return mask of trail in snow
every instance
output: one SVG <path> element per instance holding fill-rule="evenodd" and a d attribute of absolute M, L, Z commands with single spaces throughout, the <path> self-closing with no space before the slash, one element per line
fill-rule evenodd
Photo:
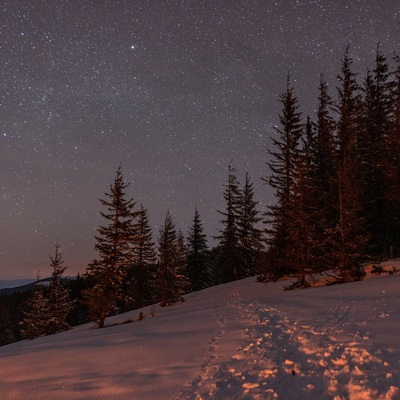
<path fill-rule="evenodd" d="M 220 326 L 217 334 L 210 344 L 210 353 L 202 367 L 199 375 L 181 394 L 179 398 L 192 400 L 221 399 L 246 399 L 262 400 L 276 399 L 299 400 L 309 399 L 344 400 L 351 399 L 392 400 L 400 398 L 399 385 L 399 363 L 393 365 L 386 360 L 390 358 L 389 350 L 382 348 L 371 348 L 368 343 L 369 335 L 368 329 L 371 322 L 389 315 L 381 311 L 377 313 L 372 312 L 382 309 L 382 301 L 384 293 L 378 293 L 373 301 L 378 305 L 368 312 L 362 309 L 364 297 L 347 299 L 322 297 L 302 310 L 298 317 L 289 319 L 278 309 L 255 301 L 251 302 L 242 299 L 239 289 L 229 288 L 230 305 L 235 307 L 240 318 L 249 320 L 249 328 L 244 330 L 243 345 L 224 362 L 220 362 L 218 358 L 219 343 L 229 327 L 224 325 L 225 320 L 222 315 L 217 316 Z"/>

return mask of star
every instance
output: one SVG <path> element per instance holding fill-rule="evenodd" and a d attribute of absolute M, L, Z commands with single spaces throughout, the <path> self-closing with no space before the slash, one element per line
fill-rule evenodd
<path fill-rule="evenodd" d="M 220 226 L 218 210 L 224 210 L 223 186 L 226 182 L 228 164 L 232 161 L 242 184 L 247 171 L 253 177 L 256 201 L 260 202 L 260 211 L 273 200 L 273 192 L 260 180 L 268 173 L 266 165 L 274 125 L 279 124 L 279 96 L 285 89 L 287 73 L 291 75 L 304 114 L 315 118 L 319 74 L 324 73 L 334 96 L 342 57 L 348 44 L 360 79 L 368 67 L 373 67 L 376 42 L 381 41 L 381 50 L 389 57 L 398 49 L 400 2 L 392 1 L 383 6 L 375 0 L 347 2 L 346 7 L 337 7 L 331 0 L 305 1 L 288 0 L 283 2 L 256 0 L 242 1 L 170 0 L 166 3 L 122 0 L 104 0 L 93 5 L 89 2 L 41 0 L 39 8 L 35 2 L 3 1 L 0 29 L 0 47 L 3 64 L 0 82 L 0 136 L 5 144 L 0 149 L 0 180 L 15 202 L 0 197 L 6 209 L 0 216 L 0 233 L 3 252 L 0 256 L 0 279 L 11 277 L 32 277 L 31 271 L 45 268 L 55 240 L 59 239 L 71 275 L 84 270 L 95 254 L 93 229 L 101 223 L 99 200 L 113 181 L 116 170 L 121 163 L 126 181 L 132 181 L 129 194 L 148 209 L 155 239 L 168 208 L 178 226 L 185 234 L 191 222 L 196 204 L 211 246 Z M 23 209 L 15 203 L 24 200 Z"/>

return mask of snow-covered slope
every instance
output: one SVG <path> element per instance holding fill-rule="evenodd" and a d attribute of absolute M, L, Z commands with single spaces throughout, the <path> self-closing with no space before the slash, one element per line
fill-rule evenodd
<path fill-rule="evenodd" d="M 113 326 L 98 330 L 89 325 L 80 326 L 68 332 L 31 341 L 24 341 L 0 348 L 0 383 L 1 399 L 9 400 L 14 399 L 108 399 L 112 400 L 191 399 L 336 399 L 400 399 L 400 274 L 376 277 L 350 284 L 283 292 L 284 281 L 267 285 L 256 283 L 254 278 L 204 290 L 187 296 L 186 301 L 167 308 L 144 308 L 145 320 Z M 138 317 L 139 311 L 111 318 L 108 323 L 119 323 Z"/>

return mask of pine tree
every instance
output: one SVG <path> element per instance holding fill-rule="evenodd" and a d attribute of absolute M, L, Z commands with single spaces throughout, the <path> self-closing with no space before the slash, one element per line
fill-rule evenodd
<path fill-rule="evenodd" d="M 311 163 L 315 180 L 316 193 L 318 193 L 319 201 L 318 207 L 321 211 L 318 217 L 325 228 L 332 228 L 335 224 L 336 220 L 338 199 L 337 190 L 337 159 L 335 133 L 336 124 L 331 114 L 334 104 L 328 92 L 328 86 L 323 75 L 320 79 L 317 116 L 316 135 L 315 141 L 316 145 L 315 159 Z"/>
<path fill-rule="evenodd" d="M 393 74 L 394 80 L 392 91 L 391 106 L 391 126 L 388 132 L 387 142 L 386 173 L 387 186 L 386 195 L 386 200 L 389 226 L 388 227 L 389 249 L 388 256 L 392 258 L 400 256 L 400 166 L 400 57 L 396 56 L 394 60 L 397 64 Z"/>
<path fill-rule="evenodd" d="M 39 283 L 36 283 L 35 288 L 27 304 L 27 310 L 23 314 L 23 319 L 20 325 L 21 329 L 20 330 L 21 337 L 27 339 L 33 339 L 45 335 L 50 315 L 50 306 L 45 294 L 45 287 Z"/>
<path fill-rule="evenodd" d="M 90 310 L 90 317 L 101 329 L 104 325 L 107 315 L 117 310 L 117 302 L 123 301 L 125 297 L 124 291 L 128 269 L 134 261 L 132 237 L 133 229 L 133 222 L 138 215 L 133 210 L 135 203 L 132 199 L 127 200 L 125 191 L 129 185 L 124 180 L 121 167 L 119 167 L 109 193 L 105 193 L 106 199 L 100 199 L 100 204 L 106 208 L 107 212 L 99 212 L 109 225 L 101 225 L 98 230 L 99 235 L 95 237 L 96 242 L 95 248 L 99 254 L 99 258 L 92 261 L 87 270 L 87 278 L 93 283 L 93 287 L 85 291 L 85 298 Z"/>
<path fill-rule="evenodd" d="M 336 122 L 331 114 L 333 110 L 334 104 L 328 92 L 328 86 L 325 79 L 321 74 L 319 85 L 319 91 L 317 115 L 317 122 L 313 123 L 308 116 L 305 131 L 304 148 L 299 154 L 300 161 L 296 169 L 296 191 L 302 202 L 306 218 L 304 218 L 305 230 L 304 239 L 308 243 L 307 247 L 312 249 L 312 260 L 307 261 L 307 270 L 314 273 L 319 272 L 323 269 L 329 269 L 334 267 L 331 262 L 330 253 L 332 249 L 329 243 L 329 236 L 337 225 L 339 209 L 337 174 Z M 311 244 L 314 239 L 315 243 Z"/>
<path fill-rule="evenodd" d="M 156 285 L 157 295 L 162 307 L 173 304 L 178 301 L 183 301 L 184 289 L 187 283 L 186 278 L 180 269 L 180 257 L 177 239 L 176 229 L 169 210 L 166 214 L 165 220 L 159 232 L 158 243 L 158 266 L 156 276 Z"/>
<path fill-rule="evenodd" d="M 362 180 L 363 184 L 362 191 L 363 206 L 366 218 L 366 223 L 371 236 L 371 243 L 369 253 L 382 256 L 388 255 L 388 249 L 391 241 L 389 234 L 392 216 L 389 210 L 387 199 L 387 194 L 390 189 L 388 179 L 392 164 L 387 162 L 390 151 L 387 145 L 388 141 L 388 134 L 391 130 L 392 124 L 392 117 L 391 100 L 393 92 L 393 83 L 386 59 L 377 45 L 376 64 L 372 74 L 368 73 L 365 83 L 364 112 L 363 127 L 359 142 L 360 156 L 362 168 Z"/>
<path fill-rule="evenodd" d="M 5 307 L 3 305 L 0 309 L 0 346 L 6 345 L 16 341 L 16 339 L 13 331 L 13 327 L 9 310 Z"/>
<path fill-rule="evenodd" d="M 84 295 L 85 291 L 92 286 L 88 279 L 86 279 L 78 273 L 74 279 L 69 280 L 67 286 L 70 293 L 70 298 L 72 301 L 73 307 L 68 317 L 67 321 L 71 326 L 75 326 L 83 324 L 89 322 L 90 320 L 88 317 L 88 307 L 85 302 Z"/>
<path fill-rule="evenodd" d="M 134 229 L 136 233 L 136 245 L 133 249 L 134 261 L 129 271 L 129 292 L 137 308 L 141 308 L 148 304 L 154 300 L 153 287 L 153 276 L 156 256 L 155 252 L 154 243 L 152 237 L 152 231 L 149 223 L 148 210 L 142 204 L 141 206 Z"/>
<path fill-rule="evenodd" d="M 181 290 L 186 294 L 189 288 L 188 267 L 187 252 L 187 248 L 184 235 L 181 229 L 179 229 L 177 235 L 177 240 L 176 245 L 177 243 L 176 254 L 176 268 L 177 274 L 181 280 Z"/>
<path fill-rule="evenodd" d="M 360 158 L 357 146 L 357 142 L 360 130 L 360 116 L 361 102 L 358 85 L 356 81 L 356 74 L 352 72 L 351 67 L 352 62 L 347 48 L 342 64 L 342 72 L 339 76 L 340 85 L 338 89 L 339 98 L 338 105 L 338 113 L 339 117 L 338 124 L 338 199 L 339 203 L 337 225 L 330 235 L 330 243 L 332 247 L 332 263 L 336 265 L 340 281 L 350 281 L 361 279 L 364 275 L 362 263 L 365 259 L 364 249 L 368 238 L 366 229 L 361 200 L 362 189 L 361 184 Z"/>
<path fill-rule="evenodd" d="M 311 159 L 309 163 L 310 167 L 310 173 L 313 180 L 314 193 L 313 202 L 315 213 L 314 217 L 316 223 L 315 227 L 317 236 L 320 242 L 319 248 L 321 257 L 325 256 L 329 253 L 330 249 L 326 242 L 327 233 L 331 231 L 337 225 L 338 205 L 337 165 L 336 128 L 336 122 L 331 114 L 333 110 L 334 104 L 331 97 L 328 92 L 328 85 L 324 77 L 321 74 L 319 85 L 319 91 L 317 115 L 317 121 L 315 125 L 315 152 L 310 155 Z M 330 268 L 330 264 L 324 268 Z M 322 269 L 325 267 L 321 265 Z"/>
<path fill-rule="evenodd" d="M 67 318 L 73 307 L 73 302 L 71 302 L 68 289 L 63 281 L 62 276 L 66 269 L 66 268 L 63 264 L 62 255 L 60 246 L 57 241 L 55 248 L 55 256 L 50 257 L 52 270 L 53 268 L 51 282 L 48 289 L 48 297 L 50 310 L 49 311 L 49 317 L 46 326 L 46 334 L 52 334 L 71 329 L 71 326 L 67 322 Z"/>
<path fill-rule="evenodd" d="M 245 277 L 255 275 L 257 271 L 257 265 L 263 245 L 262 231 L 256 225 L 262 220 L 257 209 L 257 203 L 254 199 L 254 190 L 252 181 L 248 173 L 246 173 L 244 187 L 241 193 L 240 213 L 238 217 L 238 232 L 240 255 L 240 264 L 242 271 L 240 272 L 240 276 Z"/>
<path fill-rule="evenodd" d="M 290 288 L 298 287 L 303 288 L 309 286 L 308 277 L 319 271 L 319 257 L 323 244 L 317 228 L 318 227 L 317 212 L 315 179 L 312 174 L 312 165 L 306 151 L 307 145 L 306 139 L 304 148 L 299 151 L 296 164 L 292 200 L 292 207 L 289 211 L 288 218 L 288 238 L 291 243 L 286 256 L 290 259 L 296 281 L 293 285 L 286 286 Z"/>
<path fill-rule="evenodd" d="M 349 54 L 349 48 L 347 48 L 342 61 L 342 66 L 341 73 L 338 77 L 340 86 L 337 87 L 338 97 L 337 111 L 339 118 L 337 126 L 337 132 L 339 151 L 339 159 L 346 164 L 352 156 L 357 155 L 357 142 L 361 126 L 360 115 L 361 105 L 360 88 L 356 80 L 357 74 L 353 72 L 351 68 L 352 64 L 352 60 Z"/>
<path fill-rule="evenodd" d="M 291 261 L 287 256 L 290 251 L 290 245 L 288 228 L 289 224 L 288 218 L 292 205 L 293 186 L 295 181 L 295 167 L 297 162 L 299 142 L 303 132 L 303 125 L 301 122 L 301 114 L 298 110 L 299 106 L 290 83 L 290 79 L 288 76 L 286 92 L 280 96 L 280 102 L 283 108 L 282 113 L 279 117 L 281 128 L 275 128 L 280 138 L 271 137 L 276 150 L 269 152 L 271 159 L 267 164 L 271 171 L 271 175 L 263 180 L 269 184 L 275 191 L 276 203 L 268 207 L 265 218 L 268 249 L 268 265 L 264 266 L 262 273 L 268 279 L 270 278 L 275 280 L 284 275 L 293 272 Z"/>
<path fill-rule="evenodd" d="M 210 269 L 208 251 L 206 237 L 204 233 L 203 225 L 196 207 L 195 210 L 193 222 L 188 234 L 187 243 L 188 274 L 191 291 L 196 291 L 211 286 L 212 282 L 211 270 Z"/>
<path fill-rule="evenodd" d="M 226 204 L 226 212 L 218 211 L 224 218 L 220 221 L 224 227 L 217 239 L 219 240 L 218 249 L 219 256 L 218 266 L 218 270 L 215 277 L 218 283 L 222 283 L 243 278 L 240 257 L 239 228 L 238 225 L 239 220 L 241 201 L 241 195 L 235 169 L 229 164 L 228 171 L 228 181 L 225 186 L 224 197 Z"/>

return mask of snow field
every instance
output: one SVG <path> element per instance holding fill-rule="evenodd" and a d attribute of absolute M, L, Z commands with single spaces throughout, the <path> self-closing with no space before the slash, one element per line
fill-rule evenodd
<path fill-rule="evenodd" d="M 181 400 L 233 399 L 260 400 L 278 399 L 289 400 L 391 400 L 400 399 L 400 275 L 385 275 L 350 284 L 283 292 L 284 282 L 267 284 L 255 283 L 255 277 L 186 295 L 186 301 L 167 308 L 156 307 L 154 318 L 150 307 L 143 309 L 145 320 L 124 325 L 125 320 L 137 318 L 140 310 L 110 318 L 107 323 L 117 325 L 98 330 L 87 324 L 61 334 L 15 343 L 0 348 L 0 384 L 2 399 L 9 400 L 32 398 L 36 400 L 48 399 Z"/>

